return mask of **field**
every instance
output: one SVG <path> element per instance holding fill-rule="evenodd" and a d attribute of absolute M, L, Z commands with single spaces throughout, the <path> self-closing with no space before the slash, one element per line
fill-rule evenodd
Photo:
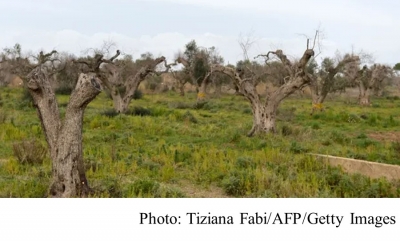
<path fill-rule="evenodd" d="M 173 91 L 159 94 L 144 94 L 142 98 L 131 102 L 131 115 L 116 115 L 112 110 L 112 101 L 103 92 L 88 106 L 84 119 L 84 156 L 89 184 L 93 189 L 93 197 L 400 197 L 400 182 L 383 179 L 372 179 L 358 174 L 350 175 L 337 168 L 330 167 L 308 154 L 318 153 L 400 165 L 400 99 L 395 96 L 373 99 L 372 107 L 359 107 L 357 99 L 342 96 L 327 100 L 325 111 L 310 115 L 311 103 L 309 98 L 297 96 L 284 100 L 279 109 L 277 134 L 249 138 L 245 134 L 252 128 L 252 114 L 249 104 L 243 97 L 235 95 L 224 95 L 220 98 L 212 98 L 203 106 L 196 106 L 196 93 L 189 93 L 183 98 Z M 40 147 L 47 147 L 36 111 L 21 88 L 0 88 L 0 197 L 46 197 L 51 175 L 51 163 L 47 154 L 42 162 Z M 69 96 L 59 94 L 58 99 L 62 114 L 64 112 Z M 28 154 L 39 156 L 34 164 L 28 163 Z M 16 158 L 16 151 L 24 158 Z"/>

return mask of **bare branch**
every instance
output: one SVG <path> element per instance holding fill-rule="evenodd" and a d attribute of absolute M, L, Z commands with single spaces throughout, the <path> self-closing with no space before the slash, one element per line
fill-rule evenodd
<path fill-rule="evenodd" d="M 241 33 L 239 36 L 238 42 L 241 49 L 242 49 L 243 55 L 244 60 L 249 60 L 248 52 L 249 50 L 256 41 L 257 40 L 253 37 L 253 33 L 251 32 L 244 36 Z"/>

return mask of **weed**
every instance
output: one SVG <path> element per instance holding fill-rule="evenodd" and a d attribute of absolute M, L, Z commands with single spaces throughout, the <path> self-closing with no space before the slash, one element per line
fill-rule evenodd
<path fill-rule="evenodd" d="M 46 155 L 47 151 L 47 148 L 42 145 L 38 140 L 24 140 L 24 141 L 16 143 L 13 144 L 13 149 L 14 155 L 21 164 L 42 164 Z"/>

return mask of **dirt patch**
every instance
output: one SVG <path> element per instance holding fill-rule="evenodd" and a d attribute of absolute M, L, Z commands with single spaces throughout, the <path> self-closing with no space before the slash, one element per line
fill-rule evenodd
<path fill-rule="evenodd" d="M 183 191 L 187 197 L 194 198 L 230 198 L 230 196 L 227 196 L 221 188 L 211 185 L 207 188 L 201 187 L 191 183 L 187 181 L 182 181 L 178 184 L 176 184 L 176 187 Z"/>
<path fill-rule="evenodd" d="M 385 177 L 389 180 L 400 180 L 400 166 L 396 165 L 392 165 L 372 162 L 361 160 L 332 156 L 328 155 L 312 154 L 312 155 L 316 156 L 324 161 L 327 161 L 328 164 L 332 166 L 338 166 L 342 167 L 345 172 L 352 173 L 359 173 L 366 176 L 373 178 L 378 178 Z"/>
<path fill-rule="evenodd" d="M 369 133 L 368 136 L 369 138 L 374 139 L 380 141 L 385 141 L 400 142 L 400 131 L 396 132 L 377 132 Z"/>

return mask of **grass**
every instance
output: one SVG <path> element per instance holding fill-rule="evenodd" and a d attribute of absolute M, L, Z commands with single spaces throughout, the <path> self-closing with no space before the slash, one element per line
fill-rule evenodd
<path fill-rule="evenodd" d="M 400 122 L 400 100 L 383 98 L 374 100 L 375 106 L 361 107 L 352 102 L 339 99 L 327 102 L 325 111 L 311 115 L 311 100 L 293 97 L 283 101 L 278 114 L 278 134 L 249 138 L 245 136 L 252 126 L 252 115 L 248 103 L 242 97 L 227 95 L 219 99 L 212 99 L 201 106 L 196 105 L 196 95 L 192 92 L 183 98 L 172 91 L 160 94 L 144 95 L 141 99 L 132 101 L 128 115 L 119 115 L 111 111 L 113 103 L 103 92 L 89 105 L 84 116 L 84 155 L 87 177 L 96 197 L 222 197 L 226 196 L 239 197 L 400 197 L 400 183 L 354 175 L 349 175 L 337 168 L 329 167 L 309 156 L 308 152 L 355 158 L 400 165 L 399 140 L 386 140 L 372 137 L 379 134 L 398 133 Z M 13 146 L 17 143 L 34 139 L 41 143 L 46 143 L 36 111 L 20 89 L 1 88 L 0 137 L 0 197 L 46 197 L 51 176 L 51 163 L 48 156 L 44 158 L 42 164 L 31 165 L 18 162 L 13 153 Z M 59 95 L 60 113 L 64 113 L 69 96 Z"/>

